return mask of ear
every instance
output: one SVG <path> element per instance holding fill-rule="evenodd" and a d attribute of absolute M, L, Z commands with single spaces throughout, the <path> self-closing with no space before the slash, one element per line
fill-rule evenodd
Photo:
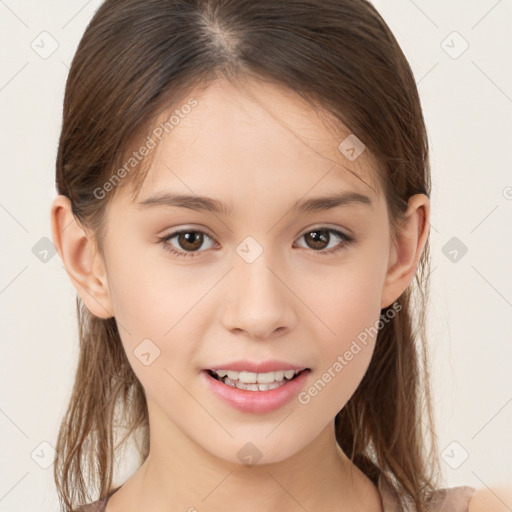
<path fill-rule="evenodd" d="M 410 197 L 407 210 L 396 235 L 396 242 L 392 244 L 388 270 L 383 286 L 381 302 L 381 309 L 390 306 L 405 290 L 411 282 L 416 272 L 420 258 L 426 243 L 430 229 L 430 205 L 429 198 L 424 194 L 417 194 Z"/>
<path fill-rule="evenodd" d="M 54 200 L 51 207 L 51 221 L 53 242 L 68 274 L 74 286 L 90 312 L 97 317 L 106 319 L 114 316 L 109 292 L 105 264 L 92 236 L 86 232 L 76 220 L 71 208 L 70 200 L 62 195 L 58 195 Z"/>

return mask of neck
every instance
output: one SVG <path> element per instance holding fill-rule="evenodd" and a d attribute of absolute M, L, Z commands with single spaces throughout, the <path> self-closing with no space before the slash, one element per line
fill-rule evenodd
<path fill-rule="evenodd" d="M 226 461 L 213 456 L 188 438 L 184 437 L 170 446 L 168 437 L 166 443 L 158 442 L 163 437 L 151 436 L 150 455 L 136 473 L 123 487 L 131 510 L 149 510 L 156 511 L 181 510 L 193 512 L 226 511 L 260 512 L 269 510 L 296 511 L 302 509 L 319 511 L 370 511 L 380 512 L 380 500 L 377 490 L 366 476 L 352 464 L 337 444 L 333 424 L 323 430 L 312 443 L 285 460 L 271 464 L 257 464 L 251 467 Z M 122 495 L 116 492 L 109 503 L 111 511 L 121 510 L 121 506 L 114 505 Z"/>

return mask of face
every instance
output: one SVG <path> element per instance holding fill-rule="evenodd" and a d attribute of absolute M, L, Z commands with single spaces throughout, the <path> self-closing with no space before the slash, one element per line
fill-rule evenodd
<path fill-rule="evenodd" d="M 327 125 L 314 109 L 288 89 L 252 81 L 249 95 L 226 82 L 216 82 L 205 90 L 191 92 L 197 103 L 157 145 L 149 172 L 135 200 L 126 187 L 116 191 L 107 209 L 103 257 L 111 302 L 128 359 L 147 394 L 152 441 L 168 444 L 184 438 L 218 458 L 240 464 L 243 454 L 240 449 L 259 451 L 267 463 L 278 462 L 305 448 L 329 426 L 357 388 L 370 362 L 375 342 L 374 333 L 382 305 L 382 292 L 389 262 L 391 238 L 386 202 L 377 185 L 375 165 L 367 151 L 351 162 L 337 147 L 351 132 Z M 308 368 L 292 380 L 269 391 L 240 390 L 212 378 L 207 369 L 247 369 L 253 373 Z M 223 206 L 213 210 L 196 200 L 199 196 L 211 198 L 210 206 Z M 344 195 L 343 202 L 311 200 Z M 189 201 L 169 197 L 191 195 Z M 277 372 L 272 380 L 284 378 Z"/>

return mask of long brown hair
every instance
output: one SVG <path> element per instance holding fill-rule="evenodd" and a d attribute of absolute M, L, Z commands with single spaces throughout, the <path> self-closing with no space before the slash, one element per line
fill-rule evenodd
<path fill-rule="evenodd" d="M 252 76 L 287 86 L 316 107 L 330 113 L 362 141 L 378 163 L 380 183 L 385 194 L 393 233 L 411 195 L 421 193 L 431 196 L 428 140 L 416 85 L 410 66 L 388 26 L 367 0 L 106 0 L 94 15 L 81 40 L 73 60 L 66 85 L 62 128 L 56 166 L 56 190 L 70 199 L 75 220 L 92 231 L 101 249 L 105 208 L 117 189 L 130 182 L 135 188 L 143 175 L 141 164 L 124 178 L 106 198 L 94 193 L 111 180 L 137 142 L 143 140 L 159 115 L 172 105 L 177 107 L 192 87 L 221 77 L 239 81 Z M 427 240 L 414 281 L 398 299 L 401 308 L 390 321 L 382 323 L 371 363 L 358 389 L 335 419 L 336 438 L 341 448 L 363 472 L 375 482 L 380 471 L 386 472 L 404 502 L 420 512 L 426 510 L 440 472 L 430 394 L 424 311 L 428 303 L 429 245 Z M 103 319 L 93 316 L 77 295 L 80 351 L 76 376 L 68 408 L 60 428 L 54 472 L 62 510 L 68 512 L 80 504 L 104 496 L 111 488 L 118 449 L 139 434 L 141 462 L 147 457 L 149 448 L 148 414 L 144 391 L 125 356 L 115 318 Z M 117 444 L 114 436 L 123 430 L 126 434 Z M 97 492 L 91 497 L 88 490 L 94 487 Z"/>

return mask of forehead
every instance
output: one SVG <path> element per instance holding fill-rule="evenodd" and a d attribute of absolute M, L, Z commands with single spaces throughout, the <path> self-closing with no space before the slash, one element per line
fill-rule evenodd
<path fill-rule="evenodd" d="M 258 193 L 277 189 L 294 196 L 303 196 L 315 192 L 332 192 L 333 186 L 338 190 L 348 189 L 378 200 L 379 184 L 375 161 L 359 139 L 328 112 L 317 109 L 293 91 L 283 86 L 261 81 L 248 81 L 236 85 L 226 80 L 218 80 L 205 87 L 195 87 L 177 104 L 163 113 L 153 127 L 152 138 L 155 142 L 147 172 L 141 186 L 137 187 L 135 198 L 138 202 L 152 193 L 170 188 L 178 192 L 215 195 L 221 197 L 259 198 Z"/>

